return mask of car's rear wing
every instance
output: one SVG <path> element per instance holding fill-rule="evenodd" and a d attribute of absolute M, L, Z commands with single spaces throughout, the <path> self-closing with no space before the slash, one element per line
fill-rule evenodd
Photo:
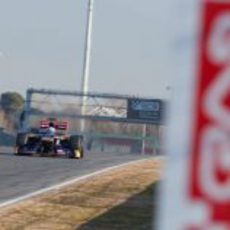
<path fill-rule="evenodd" d="M 67 121 L 53 121 L 45 120 L 41 120 L 40 123 L 40 129 L 44 130 L 49 128 L 49 123 L 51 122 L 53 123 L 55 128 L 58 130 L 62 130 L 64 131 L 68 129 L 68 125 L 69 126 Z"/>

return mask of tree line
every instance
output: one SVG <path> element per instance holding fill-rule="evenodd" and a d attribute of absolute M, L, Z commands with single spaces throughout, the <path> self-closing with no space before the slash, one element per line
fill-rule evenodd
<path fill-rule="evenodd" d="M 25 101 L 23 97 L 20 93 L 16 92 L 5 92 L 1 94 L 0 99 L 0 109 L 1 115 L 0 126 L 10 130 L 14 130 L 17 128 L 18 120 L 23 108 L 24 102 Z"/>

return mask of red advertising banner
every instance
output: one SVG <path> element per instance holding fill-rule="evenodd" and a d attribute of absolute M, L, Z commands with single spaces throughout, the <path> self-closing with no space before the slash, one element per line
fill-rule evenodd
<path fill-rule="evenodd" d="M 198 76 L 196 80 L 197 91 L 195 93 L 195 108 L 193 134 L 191 160 L 192 164 L 190 172 L 189 195 L 191 203 L 196 202 L 202 202 L 208 209 L 207 220 L 200 226 L 190 222 L 190 229 L 230 229 L 230 1 L 216 0 L 207 0 L 203 2 L 202 15 L 202 25 L 199 43 L 199 65 Z"/>

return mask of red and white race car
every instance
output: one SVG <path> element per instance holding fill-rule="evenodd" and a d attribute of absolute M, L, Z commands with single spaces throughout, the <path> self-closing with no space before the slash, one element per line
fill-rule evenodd
<path fill-rule="evenodd" d="M 82 158 L 84 153 L 83 142 L 83 135 L 73 135 L 67 134 L 68 126 L 68 121 L 59 121 L 55 119 L 44 119 L 40 121 L 39 128 L 28 132 L 18 132 L 16 139 L 16 146 L 15 155 L 28 155 L 51 156 L 61 156 L 71 158 L 78 158 L 76 159 Z"/>

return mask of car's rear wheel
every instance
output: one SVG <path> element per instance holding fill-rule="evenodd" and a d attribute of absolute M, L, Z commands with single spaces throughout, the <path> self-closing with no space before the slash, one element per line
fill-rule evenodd
<path fill-rule="evenodd" d="M 71 153 L 70 158 L 73 158 L 78 159 L 83 158 L 83 147 L 80 145 L 82 145 L 82 141 L 81 137 L 80 137 L 77 135 L 72 135 L 74 136 L 70 136 L 70 141 L 69 139 L 70 143 Z"/>
<path fill-rule="evenodd" d="M 16 146 L 22 146 L 26 144 L 27 140 L 27 133 L 18 133 L 16 137 Z"/>
<path fill-rule="evenodd" d="M 14 154 L 17 155 L 23 155 L 23 150 L 24 150 L 23 146 L 16 146 Z"/>
<path fill-rule="evenodd" d="M 24 146 L 26 145 L 28 136 L 27 137 L 27 133 L 18 133 L 16 137 L 16 142 L 15 155 L 22 155 L 23 153 Z"/>
<path fill-rule="evenodd" d="M 73 158 L 78 159 L 81 157 L 81 153 L 80 153 L 79 149 L 77 149 L 73 151 Z"/>
<path fill-rule="evenodd" d="M 77 148 L 79 149 L 75 149 L 73 152 L 73 158 L 78 159 L 83 158 L 83 152 L 81 148 Z"/>

